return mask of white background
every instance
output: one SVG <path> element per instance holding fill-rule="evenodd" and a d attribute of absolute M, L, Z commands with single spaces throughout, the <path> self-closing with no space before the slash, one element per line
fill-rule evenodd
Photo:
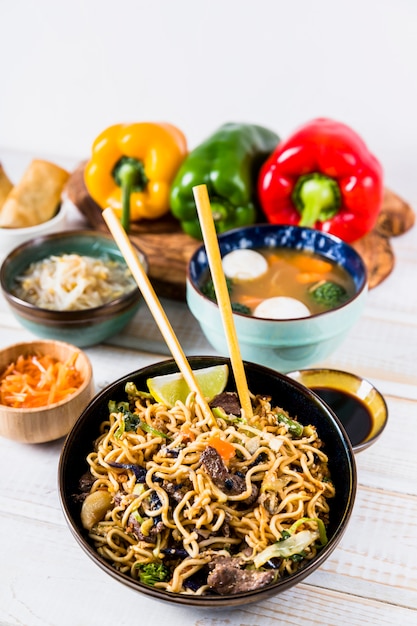
<path fill-rule="evenodd" d="M 417 200 L 417 2 L 413 0 L 235 0 L 70 0 L 0 0 L 0 159 L 10 149 L 34 154 L 87 159 L 93 140 L 107 126 L 117 122 L 148 121 L 168 121 L 180 127 L 186 135 L 190 149 L 226 121 L 247 121 L 269 126 L 283 138 L 303 122 L 320 115 L 343 121 L 359 132 L 385 167 L 385 184 L 409 201 Z"/>
<path fill-rule="evenodd" d="M 225 121 L 252 121 L 273 128 L 283 137 L 304 121 L 323 114 L 343 121 L 359 131 L 385 167 L 386 185 L 417 205 L 417 0 L 117 0 L 0 0 L 0 159 L 17 173 L 26 160 L 12 151 L 76 162 L 88 157 L 93 139 L 107 126 L 117 122 L 165 120 L 181 126 L 192 148 Z M 25 448 L 5 439 L 0 457 L 0 525 L 3 541 L 0 556 L 0 624 L 34 626 L 93 626 L 150 624 L 180 626 L 311 624 L 367 625 L 416 624 L 417 554 L 417 524 L 414 437 L 404 435 L 416 429 L 417 293 L 415 289 L 417 234 L 416 226 L 408 234 L 394 239 L 397 266 L 387 281 L 370 293 L 368 308 L 344 346 L 325 365 L 371 378 L 386 396 L 389 406 L 388 430 L 375 445 L 357 456 L 360 485 L 351 523 L 335 552 L 307 582 L 263 603 L 239 611 L 201 612 L 154 602 L 113 581 L 95 567 L 70 536 L 61 512 L 56 485 L 57 463 L 61 442 Z M 150 341 L 161 337 L 149 314 L 139 315 L 119 346 L 96 346 L 89 350 L 97 386 L 103 387 L 114 379 L 155 360 L 156 355 L 145 352 Z M 203 337 L 182 304 L 171 302 L 168 312 L 181 343 L 204 355 Z M 0 343 L 7 344 L 31 338 L 0 305 Z"/>

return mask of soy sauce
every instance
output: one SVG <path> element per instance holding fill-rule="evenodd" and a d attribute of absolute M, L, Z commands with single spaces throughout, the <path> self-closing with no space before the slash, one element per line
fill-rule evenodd
<path fill-rule="evenodd" d="M 324 387 L 312 387 L 312 390 L 326 402 L 334 412 L 340 420 L 345 428 L 350 440 L 352 446 L 360 445 L 369 435 L 371 431 L 373 423 L 372 416 L 364 402 L 346 391 Z"/>

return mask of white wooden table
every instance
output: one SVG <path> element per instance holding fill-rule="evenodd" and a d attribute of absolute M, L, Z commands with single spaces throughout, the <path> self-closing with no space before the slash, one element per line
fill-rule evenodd
<path fill-rule="evenodd" d="M 215 612 L 162 604 L 120 585 L 94 565 L 73 539 L 60 508 L 57 487 L 57 467 L 63 440 L 41 445 L 22 445 L 0 438 L 0 624 L 32 626 L 91 626 L 149 624 L 176 626 L 293 626 L 301 624 L 335 626 L 392 625 L 413 626 L 417 625 L 417 458 L 417 227 L 393 241 L 397 265 L 390 277 L 370 292 L 366 311 L 344 344 L 331 358 L 320 364 L 357 373 L 370 379 L 385 396 L 389 409 L 389 423 L 383 435 L 374 446 L 357 455 L 358 493 L 350 524 L 338 547 L 320 569 L 298 586 L 269 600 L 240 609 Z M 125 332 L 107 344 L 85 349 L 92 362 L 97 390 L 119 377 L 142 366 L 167 358 L 167 350 L 149 312 L 143 307 Z M 164 301 L 168 316 L 187 354 L 214 354 L 184 303 Z M 0 298 L 0 348 L 33 337 L 19 326 L 10 313 L 4 301 Z M 82 223 L 79 215 L 73 215 L 75 225 Z M 22 164 L 16 159 L 14 163 L 16 171 Z"/>

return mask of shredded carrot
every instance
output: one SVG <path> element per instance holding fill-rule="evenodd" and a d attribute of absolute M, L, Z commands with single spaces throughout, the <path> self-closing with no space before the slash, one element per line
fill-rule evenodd
<path fill-rule="evenodd" d="M 75 353 L 65 363 L 48 355 L 35 354 L 26 356 L 20 355 L 15 362 L 10 363 L 0 377 L 0 404 L 16 408 L 33 408 L 45 406 L 65 399 L 79 388 L 83 381 L 81 373 L 76 369 L 75 363 L 79 353 Z"/>
<path fill-rule="evenodd" d="M 228 461 L 235 455 L 236 451 L 234 446 L 229 441 L 221 439 L 217 436 L 213 436 L 207 441 L 208 445 L 214 448 L 222 458 L 224 461 Z"/>

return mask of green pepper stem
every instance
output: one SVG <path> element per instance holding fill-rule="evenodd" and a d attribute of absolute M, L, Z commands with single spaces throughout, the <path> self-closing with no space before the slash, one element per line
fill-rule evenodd
<path fill-rule="evenodd" d="M 117 185 L 121 187 L 122 193 L 122 209 L 121 224 L 128 233 L 130 225 L 130 200 L 132 191 L 143 191 L 146 186 L 148 179 L 145 172 L 143 163 L 137 159 L 130 157 L 122 156 L 113 168 L 112 175 Z"/>
<path fill-rule="evenodd" d="M 219 200 L 215 199 L 211 202 L 211 209 L 213 217 L 214 222 L 216 223 L 224 221 L 229 217 L 230 209 L 229 210 L 227 204 L 223 203 Z"/>
<path fill-rule="evenodd" d="M 121 223 L 126 232 L 128 232 L 130 228 L 130 199 L 132 188 L 132 181 L 130 176 L 124 176 L 122 184 L 122 208 Z"/>
<path fill-rule="evenodd" d="M 319 173 L 312 173 L 299 177 L 292 194 L 292 200 L 301 217 L 299 223 L 300 226 L 307 227 L 313 227 L 317 221 L 324 221 L 329 219 L 336 215 L 341 205 L 341 193 L 337 182 L 332 178 Z"/>

